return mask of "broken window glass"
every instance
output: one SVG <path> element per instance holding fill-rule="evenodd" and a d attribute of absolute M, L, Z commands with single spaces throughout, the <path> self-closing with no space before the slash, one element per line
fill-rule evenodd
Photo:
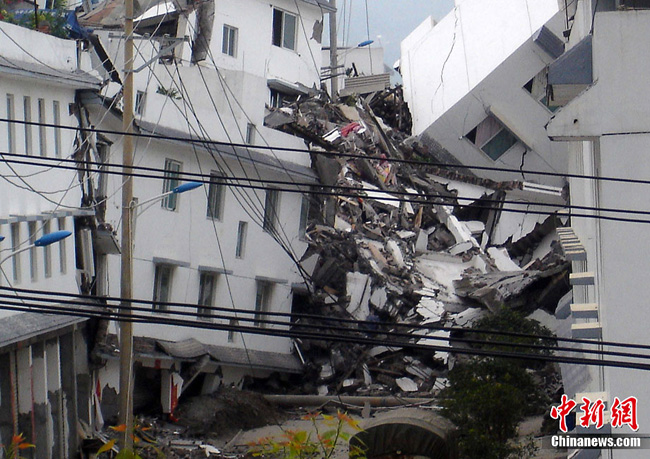
<path fill-rule="evenodd" d="M 493 116 L 490 115 L 480 123 L 476 127 L 466 134 L 465 138 L 470 141 L 488 155 L 491 159 L 496 160 L 508 151 L 511 147 L 517 143 L 517 138 L 512 134 Z"/>

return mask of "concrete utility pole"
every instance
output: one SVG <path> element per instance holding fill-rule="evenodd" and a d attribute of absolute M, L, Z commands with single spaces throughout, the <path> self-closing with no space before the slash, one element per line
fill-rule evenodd
<path fill-rule="evenodd" d="M 129 175 L 132 171 L 133 159 L 133 137 L 129 134 L 133 133 L 133 57 L 134 53 L 133 38 L 133 19 L 134 11 L 133 0 L 125 0 L 125 24 L 124 28 L 125 38 L 124 61 L 123 110 L 123 130 L 125 134 L 123 140 L 123 172 Z M 132 396 L 133 374 L 133 331 L 130 317 L 124 317 L 120 327 L 120 402 L 119 406 L 120 424 L 127 426 L 120 439 L 122 448 L 133 450 L 133 440 L 131 436 L 133 431 L 133 405 Z M 124 174 L 122 184 L 122 220 L 121 243 L 121 296 L 123 300 L 120 312 L 126 316 L 131 316 L 132 282 L 133 278 L 132 265 L 132 253 L 133 243 L 132 238 L 133 202 L 133 177 Z"/>
<path fill-rule="evenodd" d="M 330 47 L 330 72 L 331 96 L 332 100 L 335 100 L 338 92 L 338 77 L 334 75 L 338 72 L 337 45 L 336 9 L 336 0 L 330 0 L 330 4 L 333 9 L 329 16 Z"/>

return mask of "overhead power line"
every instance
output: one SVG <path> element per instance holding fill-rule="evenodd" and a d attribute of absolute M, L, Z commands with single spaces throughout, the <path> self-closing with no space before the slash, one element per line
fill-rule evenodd
<path fill-rule="evenodd" d="M 178 141 L 208 145 L 245 148 L 257 150 L 271 150 L 293 152 L 327 156 L 363 159 L 379 159 L 386 162 L 415 165 L 423 167 L 454 168 L 481 170 L 512 173 L 519 175 L 523 174 L 580 179 L 649 185 L 650 180 L 619 177 L 554 172 L 538 170 L 527 170 L 502 167 L 443 163 L 439 162 L 392 158 L 374 158 L 366 155 L 331 151 L 319 151 L 302 148 L 275 146 L 228 142 L 188 136 L 179 136 L 156 134 L 150 134 L 142 132 L 126 133 L 122 131 L 74 126 L 60 125 L 48 123 L 0 118 L 0 122 L 15 123 L 88 132 L 111 135 L 140 137 L 152 139 Z"/>
<path fill-rule="evenodd" d="M 57 301 L 62 303 L 83 306 L 100 304 L 109 307 L 122 307 L 121 304 L 136 304 L 147 305 L 148 308 L 135 307 L 134 310 L 142 310 L 148 312 L 157 312 L 151 308 L 154 303 L 164 309 L 164 313 L 174 311 L 168 308 L 179 308 L 196 310 L 198 308 L 215 312 L 244 314 L 249 315 L 263 315 L 269 317 L 318 320 L 322 322 L 320 328 L 329 328 L 331 323 L 354 325 L 364 332 L 378 326 L 428 331 L 445 331 L 457 333 L 465 333 L 542 340 L 547 340 L 584 345 L 606 346 L 620 348 L 642 349 L 650 351 L 650 345 L 571 338 L 555 337 L 526 333 L 430 324 L 410 323 L 399 323 L 379 322 L 321 315 L 317 314 L 262 311 L 238 308 L 207 306 L 190 303 L 170 302 L 155 302 L 150 300 L 136 299 L 126 299 L 110 296 L 98 296 L 52 291 L 48 291 L 0 286 L 0 291 L 12 292 L 16 295 L 0 294 L 0 298 L 14 298 L 35 301 L 45 301 L 54 302 L 51 297 L 64 298 Z M 454 341 L 462 341 L 462 337 L 444 338 Z M 270 323 L 287 325 L 287 322 L 268 322 Z M 573 348 L 566 349 L 579 352 L 583 349 Z M 190 316 L 195 317 L 197 313 L 191 312 Z M 216 314 L 207 317 L 217 318 Z M 417 335 L 419 339 L 426 335 Z M 406 336 L 414 337 L 411 333 Z M 553 345 L 552 349 L 559 349 Z M 382 334 L 387 332 L 383 329 Z M 645 356 L 650 357 L 650 353 Z"/>
<path fill-rule="evenodd" d="M 460 196 L 451 194 L 415 193 L 393 190 L 386 191 L 341 185 L 318 185 L 311 183 L 258 178 L 221 176 L 215 178 L 214 174 L 207 174 L 187 172 L 178 172 L 178 178 L 182 180 L 191 180 L 207 184 L 215 184 L 233 187 L 263 190 L 275 190 L 287 192 L 324 196 L 347 197 L 429 205 L 443 205 L 453 207 L 469 207 L 494 211 L 498 208 L 484 204 L 525 206 L 529 205 L 558 208 L 648 216 L 650 211 L 640 210 L 539 202 L 535 201 L 501 200 Z M 30 155 L 0 152 L 0 156 L 6 156 L 26 158 L 34 158 L 29 160 L 5 159 L 7 163 L 48 167 L 54 169 L 76 170 L 81 167 L 96 166 L 104 169 L 93 172 L 105 174 L 164 180 L 166 176 L 160 175 L 113 170 L 109 168 L 123 169 L 121 165 L 68 159 L 50 158 L 35 158 Z M 541 215 L 557 215 L 560 211 L 566 216 L 636 223 L 650 223 L 650 220 L 603 215 L 568 213 L 558 210 L 547 211 L 528 209 L 517 209 L 499 206 L 498 210 L 505 212 Z M 135 166 L 129 169 L 165 174 L 165 169 L 143 166 Z M 428 199 L 444 199 L 460 202 L 432 202 Z M 44 164 L 40 161 L 49 161 L 66 164 Z M 341 191 L 329 191 L 314 189 L 316 187 Z M 285 185 L 284 189 L 275 185 Z M 249 182 L 248 184 L 232 182 Z"/>
<path fill-rule="evenodd" d="M 153 316 L 149 313 L 145 314 L 112 312 L 92 310 L 81 310 L 67 307 L 3 300 L 0 304 L 0 309 L 22 312 L 37 312 L 82 317 L 165 325 L 185 326 L 193 328 L 240 332 L 241 333 L 301 339 L 311 339 L 356 344 L 397 347 L 414 350 L 442 352 L 460 354 L 552 362 L 636 369 L 645 370 L 650 370 L 650 363 L 645 363 L 626 360 L 613 360 L 556 355 L 534 354 L 524 352 L 502 351 L 491 349 L 444 346 L 406 342 L 398 342 L 364 336 L 349 336 L 339 333 L 335 334 L 319 333 L 277 328 L 263 328 L 259 327 L 181 319 L 168 317 Z M 493 341 L 485 344 L 494 345 Z"/>

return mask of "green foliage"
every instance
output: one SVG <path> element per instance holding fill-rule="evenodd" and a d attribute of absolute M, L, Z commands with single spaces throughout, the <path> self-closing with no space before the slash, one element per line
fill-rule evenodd
<path fill-rule="evenodd" d="M 146 433 L 150 428 L 135 423 L 131 436 L 134 446 L 134 450 L 126 449 L 121 449 L 114 459 L 143 459 L 142 454 L 146 453 L 153 453 L 158 459 L 163 459 L 166 457 L 157 446 L 156 440 Z M 96 453 L 98 456 L 104 453 L 110 453 L 118 439 L 112 439 L 103 445 Z M 126 425 L 122 424 L 114 427 L 108 427 L 112 430 L 121 434 L 126 431 Z M 150 454 L 146 455 L 150 458 Z"/>
<path fill-rule="evenodd" d="M 22 433 L 14 436 L 12 438 L 11 444 L 7 446 L 1 445 L 4 458 L 11 459 L 27 459 L 20 455 L 23 450 L 35 448 L 35 445 L 28 443 L 25 439 Z"/>
<path fill-rule="evenodd" d="M 528 457 L 535 451 L 531 441 L 523 445 L 512 442 L 517 434 L 517 426 L 525 416 L 541 413 L 548 403 L 547 395 L 529 368 L 539 366 L 539 361 L 534 359 L 534 355 L 549 354 L 549 349 L 528 350 L 533 356 L 531 361 L 488 357 L 477 357 L 458 362 L 448 375 L 449 386 L 442 391 L 440 403 L 443 409 L 443 414 L 458 426 L 460 435 L 459 448 L 463 457 L 494 459 L 513 457 Z M 471 328 L 518 332 L 538 335 L 544 338 L 525 338 L 483 334 L 479 335 L 472 334 L 472 338 L 490 342 L 473 346 L 484 349 L 522 352 L 521 348 L 504 345 L 499 343 L 516 343 L 554 345 L 551 332 L 537 322 L 522 317 L 519 313 L 504 309 L 475 323 Z"/>
<path fill-rule="evenodd" d="M 165 87 L 159 85 L 156 92 L 159 94 L 161 94 L 171 98 L 175 100 L 179 100 L 182 99 L 178 92 L 175 88 L 168 88 L 170 89 L 164 88 Z"/>
<path fill-rule="evenodd" d="M 277 459 L 313 459 L 317 458 L 328 459 L 332 457 L 336 448 L 342 441 L 348 443 L 352 436 L 361 430 L 357 422 L 344 413 L 338 412 L 336 416 L 319 413 L 312 413 L 302 418 L 306 420 L 310 420 L 313 428 L 312 432 L 301 430 L 287 430 L 279 437 L 265 437 L 249 444 L 249 453 L 257 457 L 267 457 Z M 363 447 L 357 446 L 350 446 L 349 457 L 353 459 L 362 459 L 366 457 Z"/>
<path fill-rule="evenodd" d="M 504 351 L 511 352 L 522 352 L 522 347 L 508 346 L 509 343 L 532 345 L 539 345 L 547 347 L 555 347 L 557 343 L 553 336 L 552 332 L 535 320 L 527 319 L 519 313 L 511 309 L 504 307 L 495 313 L 488 315 L 474 323 L 472 329 L 479 329 L 494 330 L 534 335 L 541 338 L 534 338 L 510 336 L 491 334 L 482 334 L 472 333 L 471 338 L 482 341 L 485 341 L 491 344 L 474 345 L 474 347 L 483 349 Z M 553 353 L 550 349 L 537 349 L 527 348 L 524 350 L 532 355 L 549 355 Z M 533 361 L 523 361 L 525 366 L 530 366 Z"/>
<path fill-rule="evenodd" d="M 53 6 L 53 10 L 40 10 L 35 13 L 33 12 L 16 15 L 11 12 L 9 6 L 13 2 L 9 0 L 0 0 L 0 20 L 18 25 L 27 28 L 36 29 L 60 38 L 68 38 L 68 32 L 66 26 L 67 0 L 55 0 Z"/>

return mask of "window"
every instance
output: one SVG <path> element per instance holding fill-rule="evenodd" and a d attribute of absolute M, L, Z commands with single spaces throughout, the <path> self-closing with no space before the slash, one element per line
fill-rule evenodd
<path fill-rule="evenodd" d="M 135 114 L 139 115 L 143 115 L 144 113 L 144 109 L 146 97 L 146 93 L 142 91 L 137 91 L 136 93 L 134 107 Z"/>
<path fill-rule="evenodd" d="M 162 193 L 168 193 L 170 192 L 179 185 L 179 176 L 181 168 L 181 163 L 167 159 L 165 161 L 165 168 Z M 164 197 L 161 203 L 162 208 L 169 210 L 176 210 L 177 206 L 177 201 L 178 195 L 175 193 L 171 193 Z"/>
<path fill-rule="evenodd" d="M 237 258 L 243 258 L 245 253 L 245 249 L 247 232 L 247 222 L 240 221 L 238 227 L 237 239 L 236 246 L 236 252 L 235 254 Z"/>
<path fill-rule="evenodd" d="M 38 100 L 38 117 L 39 127 L 38 125 L 39 142 L 40 156 L 47 156 L 46 128 L 44 124 L 46 123 L 45 106 L 45 100 L 40 98 Z"/>
<path fill-rule="evenodd" d="M 7 124 L 7 148 L 10 153 L 15 153 L 16 149 L 15 140 L 16 136 L 15 127 L 15 123 L 9 121 Z M 15 113 L 14 98 L 13 94 L 7 94 L 7 105 L 6 116 L 8 120 L 15 120 Z"/>
<path fill-rule="evenodd" d="M 30 221 L 28 224 L 29 242 L 32 246 L 29 250 L 30 266 L 30 277 L 32 281 L 36 281 L 38 273 L 37 266 L 37 252 L 36 247 L 32 245 L 36 242 L 36 222 Z"/>
<path fill-rule="evenodd" d="M 299 227 L 299 236 L 301 240 L 304 240 L 306 236 L 306 232 L 308 224 L 308 220 L 310 207 L 309 196 L 307 195 L 302 195 L 301 208 Z"/>
<path fill-rule="evenodd" d="M 229 331 L 228 329 L 228 334 L 227 339 L 229 343 L 234 343 L 235 341 L 237 331 L 231 329 Z M 240 325 L 239 324 L 238 320 L 234 319 L 230 319 L 229 324 L 229 326 L 233 327 L 237 327 Z"/>
<path fill-rule="evenodd" d="M 224 24 L 223 29 L 222 52 L 224 54 L 234 57 L 236 56 L 236 47 L 237 43 L 238 29 L 228 25 Z"/>
<path fill-rule="evenodd" d="M 553 112 L 561 107 L 557 105 L 550 107 L 548 93 L 548 67 L 546 67 L 534 77 L 526 83 L 522 88 L 532 95 L 531 96 L 541 103 L 546 107 Z"/>
<path fill-rule="evenodd" d="M 207 209 L 207 217 L 220 220 L 223 214 L 225 187 L 222 183 L 214 183 L 220 181 L 218 174 L 213 172 L 210 176 L 211 182 L 209 185 Z"/>
<path fill-rule="evenodd" d="M 53 101 L 53 124 L 55 125 L 54 132 L 54 152 L 56 157 L 61 157 L 61 128 L 59 127 L 61 123 L 60 108 L 59 101 Z"/>
<path fill-rule="evenodd" d="M 291 104 L 297 100 L 297 95 L 285 93 L 273 88 L 270 88 L 270 106 L 276 108 L 280 108 L 285 105 Z"/>
<path fill-rule="evenodd" d="M 32 126 L 28 123 L 32 121 L 31 113 L 31 99 L 29 96 L 25 96 L 23 101 L 24 113 L 24 121 L 26 122 L 24 126 L 25 136 L 24 134 L 25 148 L 25 154 L 32 154 Z"/>
<path fill-rule="evenodd" d="M 12 223 L 10 227 L 12 252 L 19 251 L 21 238 L 20 233 L 20 223 Z M 16 284 L 20 282 L 21 266 L 21 253 L 16 253 L 12 258 L 13 280 Z"/>
<path fill-rule="evenodd" d="M 171 297 L 171 292 L 173 272 L 173 266 L 171 265 L 159 264 L 155 266 L 153 301 L 153 310 L 164 311 L 168 310 L 168 305 L 159 303 L 165 303 L 170 301 Z"/>
<path fill-rule="evenodd" d="M 199 293 L 197 313 L 200 315 L 211 315 L 212 313 L 210 308 L 214 306 L 214 301 L 217 279 L 217 274 L 209 272 L 201 272 L 200 276 Z M 207 317 L 200 317 L 204 319 Z"/>
<path fill-rule="evenodd" d="M 279 191 L 275 189 L 267 189 L 266 192 L 265 204 L 264 213 L 263 230 L 267 232 L 271 232 L 275 231 L 276 227 L 278 212 Z"/>
<path fill-rule="evenodd" d="M 496 160 L 517 143 L 517 140 L 494 116 L 490 115 L 485 119 L 479 125 L 470 131 L 465 137 L 490 157 L 491 159 Z"/>
<path fill-rule="evenodd" d="M 255 136 L 256 126 L 252 123 L 248 123 L 247 125 L 246 134 L 246 138 L 245 140 L 247 144 L 254 144 L 255 140 Z"/>
<path fill-rule="evenodd" d="M 59 250 L 59 266 L 61 274 L 65 274 L 67 270 L 67 256 L 66 239 L 62 239 L 62 240 L 58 242 Z M 58 227 L 58 231 L 66 231 L 66 222 L 65 217 L 60 217 L 57 219 Z"/>
<path fill-rule="evenodd" d="M 295 50 L 296 42 L 296 16 L 281 10 L 273 8 L 273 34 L 272 41 L 273 45 L 293 50 Z"/>
<path fill-rule="evenodd" d="M 51 253 L 52 249 L 51 245 L 47 245 L 43 247 L 44 274 L 45 277 L 48 278 L 52 276 L 52 270 Z M 49 220 L 44 222 L 43 227 L 43 235 L 51 233 L 51 225 Z"/>
<path fill-rule="evenodd" d="M 271 282 L 257 280 L 257 287 L 255 307 L 255 325 L 264 328 L 265 324 L 260 322 L 260 320 L 266 320 L 269 318 L 263 313 L 270 311 L 271 300 L 273 285 Z"/>

